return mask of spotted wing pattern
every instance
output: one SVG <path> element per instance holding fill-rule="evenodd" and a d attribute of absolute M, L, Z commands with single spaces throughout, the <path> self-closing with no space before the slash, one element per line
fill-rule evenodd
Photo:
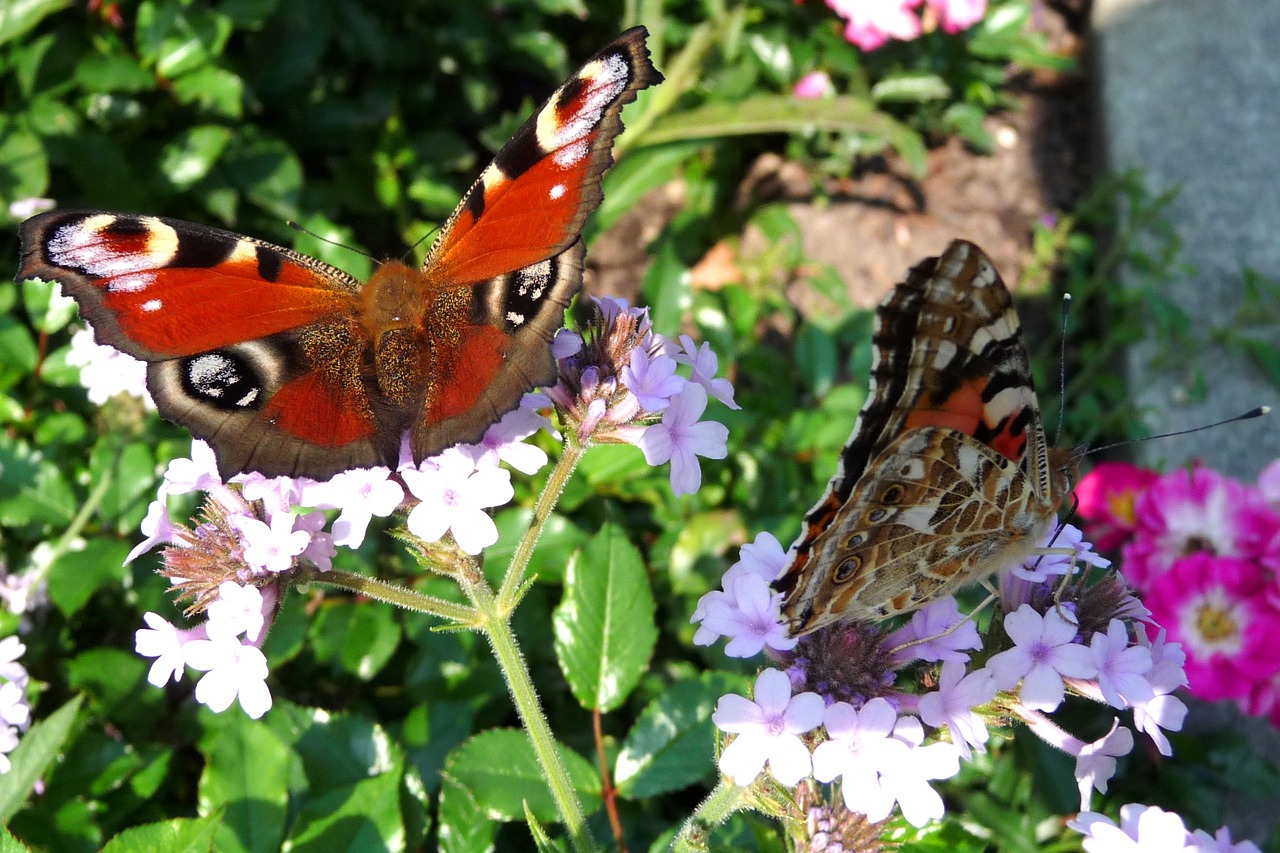
<path fill-rule="evenodd" d="M 907 612 L 1019 561 L 1039 545 L 1075 475 L 1075 456 L 1048 448 L 1017 315 L 1005 285 L 982 250 L 969 242 L 955 241 L 942 256 L 921 262 L 878 308 L 869 396 L 824 497 L 807 514 L 776 588 L 784 593 L 782 612 L 793 636 L 842 620 L 875 620 Z"/>

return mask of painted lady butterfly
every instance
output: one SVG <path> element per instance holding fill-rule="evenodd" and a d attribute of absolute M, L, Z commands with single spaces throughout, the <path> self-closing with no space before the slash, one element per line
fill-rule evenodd
<path fill-rule="evenodd" d="M 793 637 L 842 620 L 876 620 L 904 613 L 1018 563 L 1036 551 L 1077 476 L 1080 451 L 1048 448 L 1017 315 L 1008 291 L 988 257 L 973 243 L 954 241 L 941 256 L 919 263 L 878 307 L 869 395 L 825 495 L 804 517 L 801 535 L 791 547 L 788 565 L 773 586 L 784 594 L 782 613 Z"/>

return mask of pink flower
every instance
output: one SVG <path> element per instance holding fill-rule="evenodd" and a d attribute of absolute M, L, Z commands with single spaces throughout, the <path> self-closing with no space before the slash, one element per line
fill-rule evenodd
<path fill-rule="evenodd" d="M 865 51 L 876 50 L 891 39 L 910 40 L 919 36 L 923 29 L 919 18 L 913 11 L 923 0 L 827 0 L 828 5 L 842 18 L 846 20 L 845 39 Z"/>
<path fill-rule="evenodd" d="M 938 15 L 942 27 L 945 32 L 953 34 L 969 28 L 982 19 L 986 11 L 986 0 L 926 0 L 931 10 Z"/>
<path fill-rule="evenodd" d="M 1258 541 L 1269 512 L 1258 493 L 1211 469 L 1197 467 L 1190 470 L 1177 470 L 1155 481 L 1135 502 L 1136 530 L 1134 540 L 1123 547 L 1124 575 L 1139 589 L 1145 590 L 1157 575 L 1169 570 L 1177 559 L 1194 554 L 1205 554 L 1226 557 L 1250 556 L 1250 544 Z"/>
<path fill-rule="evenodd" d="M 829 75 L 823 71 L 812 71 L 801 78 L 795 85 L 793 89 L 793 95 L 798 99 L 817 99 L 834 94 L 834 87 Z"/>
<path fill-rule="evenodd" d="M 1267 580 L 1265 572 L 1255 562 L 1200 554 L 1179 559 L 1165 572 L 1152 579 L 1145 600 L 1156 622 L 1167 628 L 1171 639 L 1181 643 L 1187 654 L 1186 670 L 1192 692 L 1205 700 L 1244 697 L 1254 683 L 1271 677 L 1280 665 L 1274 651 L 1280 638 L 1280 614 L 1265 603 L 1262 593 Z"/>
<path fill-rule="evenodd" d="M 1079 515 L 1090 522 L 1086 532 L 1099 550 L 1110 551 L 1118 547 L 1133 534 L 1136 527 L 1135 502 L 1159 476 L 1156 472 L 1125 463 L 1101 463 L 1081 479 L 1075 490 Z"/>

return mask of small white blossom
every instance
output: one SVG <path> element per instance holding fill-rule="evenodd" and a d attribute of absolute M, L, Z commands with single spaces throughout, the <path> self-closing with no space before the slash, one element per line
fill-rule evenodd
<path fill-rule="evenodd" d="M 1067 825 L 1084 835 L 1082 846 L 1087 853 L 1177 853 L 1184 850 L 1188 853 L 1197 849 L 1191 842 L 1182 818 L 1175 813 L 1165 811 L 1157 807 L 1137 804 L 1126 804 L 1120 808 L 1121 822 L 1119 826 L 1103 814 L 1083 811 L 1076 819 L 1068 821 Z"/>
<path fill-rule="evenodd" d="M 1106 793 L 1109 779 L 1114 775 L 1116 768 L 1116 758 L 1126 755 L 1132 750 L 1134 743 L 1132 733 L 1126 728 L 1120 726 L 1117 718 L 1108 734 L 1096 741 L 1082 745 L 1077 756 L 1075 771 L 1081 798 L 1081 811 L 1087 811 L 1090 805 L 1091 791 L 1094 787 L 1101 793 Z"/>
<path fill-rule="evenodd" d="M 994 678 L 985 669 L 966 674 L 963 662 L 947 661 L 942 665 L 937 691 L 928 693 L 919 699 L 919 712 L 922 720 L 933 727 L 947 726 L 962 758 L 968 760 L 971 756 L 970 747 L 984 753 L 988 734 L 983 718 L 972 709 L 992 701 L 997 691 Z"/>
<path fill-rule="evenodd" d="M 765 669 L 756 679 L 753 702 L 735 693 L 722 696 L 711 719 L 723 731 L 738 735 L 721 754 L 718 768 L 736 785 L 745 786 L 751 783 L 767 763 L 771 774 L 783 785 L 794 786 L 811 771 L 810 752 L 800 737 L 817 727 L 822 719 L 823 699 L 810 691 L 792 697 L 791 680 L 779 670 Z"/>
<path fill-rule="evenodd" d="M 1010 690 L 1021 681 L 1020 699 L 1028 708 L 1050 711 L 1056 709 L 1064 699 L 1063 675 L 1074 678 L 1090 678 L 1097 674 L 1088 649 L 1073 642 L 1077 628 L 1061 617 L 1055 607 L 1042 616 L 1029 605 L 1025 604 L 1005 617 L 1004 629 L 1015 644 L 1014 648 L 995 655 L 986 663 L 1001 690 Z"/>
<path fill-rule="evenodd" d="M 215 712 L 222 712 L 238 699 L 243 710 L 253 719 L 259 719 L 272 706 L 272 698 L 265 682 L 268 672 L 266 658 L 258 648 L 232 639 L 193 640 L 184 645 L 183 651 L 186 664 L 205 673 L 196 685 L 195 698 Z"/>
<path fill-rule="evenodd" d="M 514 495 L 509 472 L 499 468 L 476 469 L 473 457 L 455 447 L 425 461 L 421 467 L 404 469 L 401 474 L 410 491 L 421 501 L 409 514 L 406 527 L 415 535 L 426 541 L 436 541 L 450 531 L 459 547 L 468 554 L 477 554 L 498 540 L 497 527 L 484 509 L 508 503 Z"/>

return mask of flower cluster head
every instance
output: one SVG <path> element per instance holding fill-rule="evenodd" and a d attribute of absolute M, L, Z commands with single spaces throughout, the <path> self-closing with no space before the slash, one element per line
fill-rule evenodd
<path fill-rule="evenodd" d="M 26 649 L 16 636 L 9 636 L 0 641 L 0 774 L 6 773 L 12 768 L 8 755 L 17 747 L 21 733 L 27 731 L 31 723 L 31 707 L 27 694 L 29 675 L 19 660 Z"/>
<path fill-rule="evenodd" d="M 631 308 L 619 299 L 605 298 L 591 302 L 591 314 L 580 335 L 563 331 L 558 340 L 560 381 L 546 392 L 580 443 L 624 443 L 638 445 L 649 465 L 671 464 L 671 485 L 675 495 L 692 494 L 701 486 L 700 458 L 722 459 L 726 456 L 728 431 L 722 423 L 702 420 L 710 397 L 735 410 L 734 391 L 727 378 L 717 377 L 718 359 L 707 343 L 700 346 L 684 335 L 679 345 L 652 330 L 647 309 Z M 680 365 L 689 367 L 689 377 L 676 373 Z"/>
<path fill-rule="evenodd" d="M 1124 574 L 1138 589 L 1153 621 L 1180 645 L 1186 657 L 1185 669 L 1191 692 L 1208 701 L 1229 699 L 1249 713 L 1268 716 L 1274 725 L 1280 726 L 1280 659 L 1274 651 L 1280 641 L 1280 496 L 1274 486 L 1280 478 L 1280 462 L 1270 464 L 1252 487 L 1199 465 L 1163 474 L 1119 463 L 1099 467 L 1081 482 L 1082 512 L 1119 549 Z"/>
<path fill-rule="evenodd" d="M 787 556 L 773 536 L 762 533 L 726 572 L 720 588 L 704 595 L 692 619 L 700 625 L 694 641 L 706 645 L 725 636 L 727 654 L 745 657 L 763 652 L 782 668 L 766 668 L 757 680 L 754 705 L 741 696 L 724 696 L 712 721 L 734 737 L 722 754 L 720 770 L 738 785 L 750 785 L 765 768 L 783 786 L 840 781 L 844 808 L 872 823 L 886 819 L 896 807 L 916 827 L 943 815 L 943 802 L 930 783 L 956 775 L 960 763 L 987 749 L 989 722 L 1017 719 L 1049 743 L 1074 756 L 1083 809 L 1088 809 L 1094 789 L 1104 793 L 1118 761 L 1134 747 L 1134 733 L 1117 722 L 1106 736 L 1090 743 L 1071 736 L 1049 717 L 1072 695 L 1133 713 L 1136 730 L 1147 734 L 1163 754 L 1171 753 L 1165 731 L 1180 729 L 1186 708 L 1171 692 L 1185 683 L 1180 646 L 1145 630 L 1149 614 L 1114 572 L 1087 579 L 1081 567 L 1108 567 L 1075 527 L 1055 526 L 1036 555 L 1001 574 L 1000 613 L 983 636 L 951 597 L 928 602 L 895 628 L 849 622 L 832 624 L 799 638 L 788 637 L 780 622 L 780 596 L 770 585 L 787 566 Z M 821 705 L 821 720 L 814 720 L 815 702 Z"/>
<path fill-rule="evenodd" d="M 827 0 L 827 4 L 840 17 L 846 21 L 845 38 L 851 43 L 865 51 L 875 50 L 893 39 L 907 41 L 915 39 L 928 29 L 940 26 L 945 32 L 954 33 L 967 29 L 982 19 L 986 11 L 986 0 Z M 923 4 L 925 13 L 923 17 L 917 11 Z"/>

